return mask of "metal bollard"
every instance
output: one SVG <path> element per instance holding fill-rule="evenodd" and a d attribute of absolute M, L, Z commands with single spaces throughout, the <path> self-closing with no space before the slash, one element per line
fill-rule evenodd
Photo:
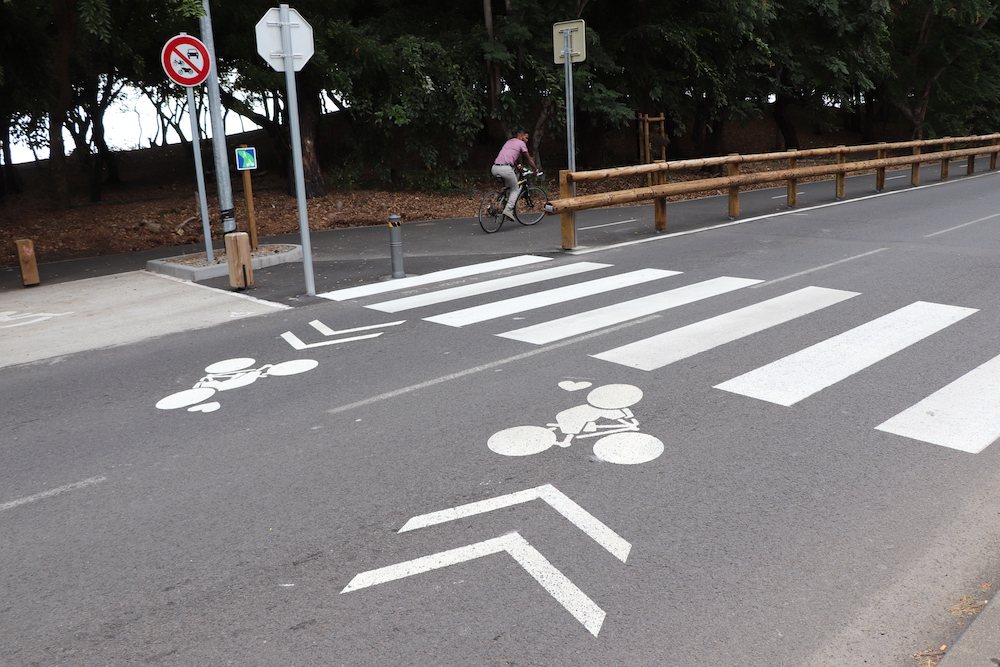
<path fill-rule="evenodd" d="M 402 236 L 400 224 L 401 216 L 393 214 L 389 216 L 388 219 L 390 238 L 391 263 L 392 271 L 391 278 L 395 279 L 405 277 L 403 266 L 402 241 Z"/>

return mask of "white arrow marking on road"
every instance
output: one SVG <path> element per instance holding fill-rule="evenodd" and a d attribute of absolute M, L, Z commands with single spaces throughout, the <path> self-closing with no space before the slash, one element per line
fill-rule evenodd
<path fill-rule="evenodd" d="M 295 349 L 300 350 L 341 343 L 372 338 L 381 336 L 384 332 L 369 334 L 310 344 L 305 343 L 291 332 L 285 332 L 280 336 Z M 336 331 L 330 328 L 318 320 L 308 323 L 324 335 L 330 336 L 351 333 L 402 324 L 405 320 L 382 324 L 359 327 L 351 329 Z"/>
<path fill-rule="evenodd" d="M 398 532 L 401 533 L 479 514 L 539 499 L 543 500 L 621 561 L 626 562 L 632 545 L 552 485 L 547 484 L 541 486 L 501 496 L 411 518 Z"/>
<path fill-rule="evenodd" d="M 341 594 L 472 560 L 495 553 L 506 552 L 510 555 L 590 632 L 596 637 L 602 626 L 606 613 L 556 568 L 518 533 L 514 532 L 503 536 L 359 574 L 342 590 Z"/>

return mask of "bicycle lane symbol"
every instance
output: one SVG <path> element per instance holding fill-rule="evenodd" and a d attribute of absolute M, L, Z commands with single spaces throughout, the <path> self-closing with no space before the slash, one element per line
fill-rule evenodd
<path fill-rule="evenodd" d="M 487 442 L 488 448 L 495 453 L 507 456 L 528 456 L 542 452 L 553 446 L 568 447 L 575 441 L 594 438 L 593 453 L 599 460 L 625 465 L 646 463 L 659 457 L 664 451 L 664 444 L 656 437 L 640 432 L 639 421 L 630 408 L 643 398 L 642 390 L 632 385 L 622 384 L 608 384 L 596 388 L 587 393 L 587 402 L 558 412 L 554 422 L 545 426 L 517 426 L 504 429 L 492 435 Z M 562 381 L 559 387 L 571 392 L 591 388 L 592 382 Z"/>
<path fill-rule="evenodd" d="M 249 385 L 262 378 L 300 374 L 314 369 L 319 365 L 318 361 L 310 359 L 297 359 L 275 364 L 266 364 L 257 368 L 251 368 L 257 363 L 254 358 L 233 358 L 211 364 L 205 368 L 206 375 L 196 382 L 193 387 L 167 396 L 156 403 L 156 408 L 166 410 L 185 408 L 190 412 L 214 412 L 222 406 L 218 401 L 202 402 L 212 397 L 218 392 L 232 390 Z"/>

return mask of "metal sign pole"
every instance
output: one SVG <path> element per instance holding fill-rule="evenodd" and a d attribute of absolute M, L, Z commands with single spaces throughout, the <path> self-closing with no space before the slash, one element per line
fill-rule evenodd
<path fill-rule="evenodd" d="M 201 137 L 193 87 L 187 87 L 187 95 L 192 141 L 198 186 L 200 207 L 206 251 L 207 261 L 214 261 L 212 239 L 205 184 L 204 171 L 201 150 Z"/>
<path fill-rule="evenodd" d="M 220 206 L 220 214 L 224 234 L 236 231 L 232 192 L 226 143 L 226 135 L 221 110 L 221 99 L 217 67 L 213 67 L 207 80 L 208 86 L 214 159 Z M 199 19 L 203 41 L 207 48 L 212 62 L 217 63 L 212 30 L 209 0 L 202 0 L 204 15 Z"/>
<path fill-rule="evenodd" d="M 306 203 L 303 162 L 295 80 L 295 72 L 288 4 L 279 4 L 279 16 L 282 48 L 285 68 L 293 162 L 300 230 L 303 252 L 303 259 L 306 287 L 306 294 L 312 296 L 316 294 L 312 259 L 310 236 Z"/>
<path fill-rule="evenodd" d="M 566 103 L 568 166 L 569 171 L 576 171 L 575 148 L 575 133 L 573 87 L 572 58 L 572 29 L 561 30 L 564 36 L 564 66 L 566 85 Z"/>

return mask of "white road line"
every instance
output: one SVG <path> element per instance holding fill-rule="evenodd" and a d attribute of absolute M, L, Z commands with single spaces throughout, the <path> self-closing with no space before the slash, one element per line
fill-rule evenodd
<path fill-rule="evenodd" d="M 566 251 L 570 255 L 585 255 L 610 249 L 624 247 L 706 232 L 743 224 L 786 216 L 806 215 L 810 212 L 831 207 L 857 203 L 871 199 L 913 193 L 928 188 L 941 186 L 986 177 L 996 177 L 1000 172 L 993 171 L 946 181 L 940 181 L 893 191 L 885 191 L 863 196 L 835 201 L 802 209 L 793 209 L 751 217 L 701 228 L 666 234 L 660 234 L 655 236 L 597 247 Z"/>
<path fill-rule="evenodd" d="M 377 283 L 335 290 L 316 295 L 331 300 L 339 301 L 389 292 L 459 278 L 547 261 L 551 258 L 528 255 L 522 255 L 509 258 L 448 269 L 423 275 L 385 281 Z"/>
<path fill-rule="evenodd" d="M 359 574 L 340 593 L 344 593 L 468 561 L 496 553 L 507 552 L 548 592 L 574 616 L 594 636 L 599 635 L 606 613 L 598 606 L 516 531 L 503 536 Z"/>
<path fill-rule="evenodd" d="M 929 238 L 956 230 L 970 225 L 975 224 L 998 217 L 1000 213 L 980 218 L 972 221 L 961 224 L 929 234 L 924 235 L 924 238 Z"/>
<path fill-rule="evenodd" d="M 716 386 L 715 388 L 786 406 L 790 406 L 850 376 L 976 312 L 976 309 L 944 305 L 918 301 L 872 321 Z"/>
<path fill-rule="evenodd" d="M 615 226 L 629 223 L 638 221 L 635 219 L 629 219 L 621 221 L 590 226 L 585 227 L 581 227 L 576 231 L 581 231 L 611 226 Z"/>
<path fill-rule="evenodd" d="M 668 291 L 639 298 L 506 332 L 497 335 L 503 337 L 535 344 L 545 344 L 645 316 L 760 283 L 760 280 L 729 277 L 720 277 Z"/>
<path fill-rule="evenodd" d="M 100 476 L 87 479 L 76 483 L 70 484 L 20 499 L 0 504 L 0 511 L 12 509 L 23 505 L 54 496 L 73 490 L 100 483 L 107 480 L 105 476 Z"/>
<path fill-rule="evenodd" d="M 858 259 L 881 252 L 889 248 L 880 248 L 875 250 L 866 252 L 829 263 L 792 274 L 760 283 L 751 288 L 754 289 L 775 284 L 780 282 L 812 273 L 816 271 L 827 269 L 840 264 Z"/>
<path fill-rule="evenodd" d="M 676 275 L 681 272 L 655 269 L 641 269 L 639 270 L 535 293 L 446 313 L 424 319 L 428 321 L 455 327 L 459 327 L 522 312 L 644 283 L 650 281 Z"/>
<path fill-rule="evenodd" d="M 402 533 L 509 507 L 539 499 L 543 500 L 621 561 L 626 562 L 631 549 L 631 544 L 551 484 L 546 484 L 541 486 L 414 517 L 409 520 L 398 532 Z"/>
<path fill-rule="evenodd" d="M 988 361 L 904 411 L 876 427 L 877 430 L 970 453 L 979 453 L 995 441 L 1000 435 L 1000 356 Z"/>
<path fill-rule="evenodd" d="M 581 336 L 524 352 L 501 359 L 476 366 L 377 395 L 351 403 L 326 410 L 330 414 L 337 414 L 394 398 L 425 389 L 432 386 L 460 379 L 464 377 L 510 364 L 587 340 L 603 336 L 658 318 L 658 314 L 649 317 Z"/>
<path fill-rule="evenodd" d="M 579 262 L 571 264 L 516 275 L 432 292 L 368 305 L 368 308 L 384 312 L 391 313 L 493 292 L 582 273 L 613 266 L 609 264 L 590 262 Z"/>
<path fill-rule="evenodd" d="M 651 371 L 713 348 L 745 337 L 835 304 L 858 295 L 859 293 L 812 286 L 804 288 L 784 295 L 629 344 L 592 356 L 596 358 L 642 370 Z"/>

